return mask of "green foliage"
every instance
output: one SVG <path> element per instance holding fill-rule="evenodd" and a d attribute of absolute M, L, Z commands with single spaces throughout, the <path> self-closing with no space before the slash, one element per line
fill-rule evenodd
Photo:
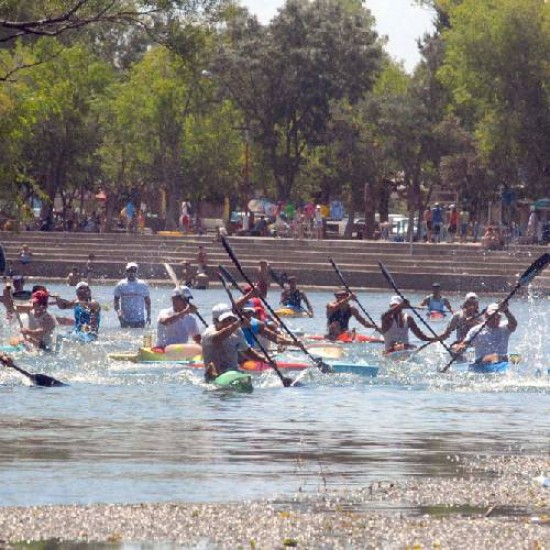
<path fill-rule="evenodd" d="M 330 103 L 335 100 L 346 98 L 355 103 L 372 87 L 381 57 L 381 50 L 374 32 L 372 16 L 355 2 L 339 2 L 335 0 L 320 0 L 312 4 L 289 0 L 269 27 L 263 28 L 253 20 L 240 19 L 232 21 L 225 46 L 214 64 L 214 73 L 221 83 L 223 89 L 242 111 L 255 139 L 263 148 L 275 181 L 277 194 L 282 199 L 290 198 L 294 192 L 294 184 L 307 149 L 323 142 L 330 114 Z"/>
<path fill-rule="evenodd" d="M 548 91 L 548 76 L 550 47 L 549 6 L 537 0 L 525 0 L 519 9 L 516 0 L 464 0 L 461 4 L 450 8 L 451 28 L 443 34 L 446 47 L 446 58 L 440 73 L 441 79 L 452 93 L 455 112 L 460 116 L 468 129 L 474 133 L 478 151 L 484 163 L 507 185 L 527 184 L 532 192 L 541 191 L 548 183 L 549 164 L 546 156 L 550 146 L 550 115 Z"/>

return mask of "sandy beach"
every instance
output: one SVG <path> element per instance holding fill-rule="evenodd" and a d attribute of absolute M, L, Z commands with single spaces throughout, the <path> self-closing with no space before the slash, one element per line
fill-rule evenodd
<path fill-rule="evenodd" d="M 415 478 L 399 482 L 384 480 L 350 492 L 321 491 L 316 494 L 300 494 L 289 501 L 242 502 L 219 505 L 177 503 L 118 505 L 14 507 L 0 508 L 0 532 L 4 548 L 16 542 L 55 539 L 62 541 L 173 544 L 180 548 L 210 548 L 215 549 L 296 547 L 322 549 L 366 548 L 401 549 L 426 548 L 541 549 L 550 547 L 550 487 L 543 487 L 539 477 L 550 468 L 548 457 L 537 458 L 512 455 L 505 457 L 481 457 L 475 461 L 465 463 L 458 457 L 448 457 L 456 466 L 456 476 L 451 478 Z"/>

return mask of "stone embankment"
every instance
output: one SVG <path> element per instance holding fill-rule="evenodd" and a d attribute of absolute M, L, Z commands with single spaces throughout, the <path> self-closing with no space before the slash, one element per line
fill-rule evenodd
<path fill-rule="evenodd" d="M 507 292 L 515 285 L 519 276 L 540 254 L 550 251 L 548 246 L 511 245 L 504 251 L 486 252 L 477 244 L 457 244 L 393 243 L 380 241 L 338 240 L 319 241 L 270 238 L 231 237 L 229 241 L 246 272 L 253 278 L 260 259 L 266 259 L 276 271 L 298 276 L 300 284 L 306 286 L 335 287 L 341 284 L 329 261 L 330 257 L 339 266 L 349 285 L 354 288 L 387 289 L 388 285 L 379 268 L 380 261 L 393 276 L 399 288 L 405 290 L 429 290 L 434 281 L 440 282 L 445 291 Z M 222 264 L 240 280 L 223 246 L 211 235 L 198 236 L 146 235 L 119 233 L 100 234 L 55 232 L 0 232 L 0 241 L 15 274 L 21 271 L 17 255 L 22 244 L 28 244 L 33 254 L 33 262 L 26 268 L 29 276 L 46 279 L 65 278 L 73 266 L 83 272 L 89 253 L 94 255 L 94 274 L 96 278 L 108 281 L 121 278 L 127 261 L 139 262 L 141 277 L 153 281 L 167 280 L 163 262 L 171 263 L 181 277 L 181 262 L 187 260 L 195 265 L 199 245 L 204 245 L 207 253 L 211 279 L 215 283 L 217 266 Z M 546 292 L 550 290 L 550 268 L 536 280 L 536 286 Z"/>

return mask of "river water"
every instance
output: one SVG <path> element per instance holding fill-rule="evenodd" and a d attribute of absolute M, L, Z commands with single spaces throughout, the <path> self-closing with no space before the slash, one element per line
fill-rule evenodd
<path fill-rule="evenodd" d="M 61 388 L 30 388 L 19 374 L 0 369 L 0 505 L 123 503 L 171 501 L 198 502 L 228 502 L 251 498 L 289 498 L 297 492 L 317 491 L 323 488 L 360 488 L 374 481 L 389 481 L 412 476 L 456 476 L 455 457 L 513 453 L 536 454 L 547 451 L 550 428 L 550 345 L 547 337 L 550 318 L 550 299 L 533 294 L 512 300 L 511 308 L 520 322 L 509 349 L 521 355 L 521 360 L 508 375 L 491 377 L 454 371 L 442 375 L 436 371 L 449 360 L 440 345 L 430 346 L 410 362 L 387 364 L 380 360 L 378 345 L 354 346 L 349 360 L 378 365 L 381 369 L 375 378 L 342 374 L 325 376 L 313 367 L 303 375 L 301 387 L 283 388 L 272 371 L 258 376 L 253 394 L 226 394 L 203 385 L 201 373 L 187 371 L 180 365 L 142 365 L 108 360 L 110 351 L 133 351 L 142 342 L 143 330 L 120 330 L 113 309 L 103 312 L 100 341 L 86 346 L 66 346 L 56 355 L 17 356 L 17 363 L 29 371 L 46 373 L 71 384 Z M 309 291 L 317 318 L 288 321 L 293 328 L 319 334 L 324 330 L 324 305 L 333 298 L 329 292 Z M 389 302 L 390 293 L 359 293 L 362 304 L 377 321 Z M 227 298 L 221 289 L 195 290 L 195 302 L 208 320 L 211 306 Z M 171 302 L 169 287 L 152 288 L 153 317 Z M 112 287 L 96 286 L 93 295 L 103 304 L 111 305 Z M 51 289 L 70 299 L 73 289 L 53 284 Z M 3 326 L 0 333 L 5 344 L 14 328 Z M 461 296 L 450 295 L 451 302 L 458 308 Z M 422 296 L 410 293 L 411 303 L 418 303 Z M 497 298 L 482 295 L 482 306 Z M 278 292 L 271 290 L 271 301 L 276 305 Z M 433 326 L 439 332 L 444 325 Z"/>

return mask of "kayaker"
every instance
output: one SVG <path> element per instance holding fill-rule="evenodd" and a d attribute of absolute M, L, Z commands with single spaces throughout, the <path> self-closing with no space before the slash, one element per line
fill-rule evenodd
<path fill-rule="evenodd" d="M 33 292 L 31 298 L 32 308 L 28 313 L 28 328 L 21 328 L 21 333 L 26 341 L 31 343 L 39 349 L 46 351 L 53 351 L 53 334 L 57 324 L 55 317 L 48 310 L 49 293 L 44 290 L 38 290 Z"/>
<path fill-rule="evenodd" d="M 201 336 L 202 351 L 205 368 L 205 379 L 208 383 L 213 380 L 219 375 L 229 370 L 239 370 L 239 353 L 248 359 L 256 361 L 264 361 L 264 357 L 250 347 L 246 340 L 241 327 L 251 325 L 246 319 L 241 320 L 235 313 L 231 311 L 231 306 L 224 304 L 216 304 L 212 310 L 212 318 L 213 324 L 205 329 Z"/>
<path fill-rule="evenodd" d="M 471 292 L 466 295 L 460 311 L 454 313 L 446 329 L 441 335 L 441 340 L 446 340 L 456 329 L 456 336 L 455 340 L 458 342 L 464 340 L 469 330 L 480 323 L 482 321 L 481 316 L 479 313 L 479 299 L 476 293 Z"/>
<path fill-rule="evenodd" d="M 56 304 L 59 309 L 73 309 L 75 322 L 74 329 L 70 334 L 80 340 L 88 342 L 97 339 L 100 324 L 101 308 L 98 302 L 92 298 L 92 292 L 90 287 L 87 282 L 81 281 L 75 286 L 76 298 L 72 300 L 67 300 L 56 296 Z"/>
<path fill-rule="evenodd" d="M 441 284 L 436 282 L 432 284 L 432 294 L 425 297 L 419 305 L 419 308 L 428 308 L 428 315 L 432 312 L 437 312 L 446 316 L 447 312 L 454 313 L 451 305 L 448 299 L 442 296 L 441 291 Z"/>
<path fill-rule="evenodd" d="M 419 339 L 426 342 L 439 341 L 439 338 L 431 338 L 424 334 L 419 328 L 415 321 L 411 316 L 404 312 L 404 309 L 410 308 L 410 303 L 399 296 L 393 296 L 390 301 L 390 308 L 381 315 L 381 331 L 384 337 L 385 353 L 414 349 L 417 347 L 409 342 L 409 329 Z"/>
<path fill-rule="evenodd" d="M 309 317 L 314 317 L 313 309 L 305 293 L 297 287 L 297 278 L 294 276 L 289 276 L 287 280 L 287 287 L 282 291 L 280 301 L 281 306 L 289 308 L 298 311 L 306 311 Z M 303 301 L 307 309 L 302 305 Z"/>
<path fill-rule="evenodd" d="M 241 310 L 242 314 L 249 322 L 251 326 L 243 326 L 243 332 L 248 343 L 253 348 L 259 348 L 255 338 L 259 338 L 263 346 L 267 347 L 262 340 L 268 340 L 280 346 L 287 346 L 294 345 L 294 341 L 277 332 L 265 322 L 261 320 L 262 311 L 249 301 Z"/>
<path fill-rule="evenodd" d="M 509 309 L 507 301 L 500 303 L 493 303 L 488 306 L 485 313 L 485 322 L 481 325 L 473 327 L 467 334 L 463 341 L 455 346 L 456 351 L 463 352 L 468 346 L 473 346 L 475 351 L 475 363 L 493 363 L 508 360 L 508 349 L 509 337 L 517 329 L 517 320 Z M 507 320 L 501 323 L 501 314 L 504 314 Z"/>
<path fill-rule="evenodd" d="M 361 315 L 356 307 L 350 305 L 350 300 L 356 300 L 356 296 L 345 289 L 340 289 L 334 293 L 336 300 L 335 300 L 326 305 L 327 325 L 327 338 L 331 340 L 335 340 L 341 335 L 349 331 L 349 322 L 352 317 L 356 319 L 361 324 L 366 328 L 377 328 Z"/>
<path fill-rule="evenodd" d="M 114 308 L 122 328 L 142 328 L 146 325 L 150 325 L 151 321 L 151 302 L 148 284 L 143 280 L 137 278 L 138 265 L 134 262 L 130 262 L 125 266 L 126 277 L 118 282 L 114 289 Z"/>
<path fill-rule="evenodd" d="M 172 307 L 160 311 L 157 321 L 157 334 L 155 346 L 162 348 L 172 344 L 182 344 L 186 343 L 191 339 L 200 344 L 200 331 L 197 319 L 194 314 L 197 310 L 196 306 L 188 301 L 193 298 L 190 291 L 187 286 L 182 286 L 172 291 Z"/>

